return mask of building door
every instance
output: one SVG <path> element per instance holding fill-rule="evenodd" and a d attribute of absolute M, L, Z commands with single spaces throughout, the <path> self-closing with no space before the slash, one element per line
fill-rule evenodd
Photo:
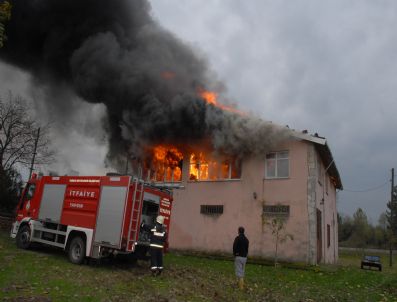
<path fill-rule="evenodd" d="M 322 227 L 321 229 L 322 223 L 322 215 L 321 211 L 317 209 L 317 263 L 320 263 L 322 258 Z"/>

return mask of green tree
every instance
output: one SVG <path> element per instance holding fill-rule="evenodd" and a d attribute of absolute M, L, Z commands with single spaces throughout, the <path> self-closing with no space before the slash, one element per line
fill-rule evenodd
<path fill-rule="evenodd" d="M 386 248 L 387 246 L 388 239 L 387 230 L 387 220 L 386 213 L 381 213 L 378 220 L 378 225 L 375 226 L 374 231 L 373 241 L 374 245 L 378 248 Z"/>
<path fill-rule="evenodd" d="M 351 237 L 351 241 L 354 245 L 356 247 L 364 249 L 367 246 L 371 236 L 371 228 L 368 222 L 368 219 L 366 213 L 360 208 L 359 207 L 355 213 L 354 212 L 353 219 L 353 232 Z"/>
<path fill-rule="evenodd" d="M 386 217 L 387 223 L 387 232 L 389 241 L 392 247 L 393 246 L 394 246 L 397 241 L 397 187 L 396 185 L 393 189 L 392 200 L 387 203 Z"/>
<path fill-rule="evenodd" d="M 343 215 L 338 214 L 338 234 L 339 242 L 345 242 L 349 240 L 352 235 L 353 231 L 353 219 L 348 215 Z"/>
<path fill-rule="evenodd" d="M 378 226 L 382 229 L 386 231 L 387 229 L 388 224 L 387 220 L 387 216 L 386 212 L 384 212 L 380 214 L 378 221 Z"/>
<path fill-rule="evenodd" d="M 0 48 L 2 48 L 4 44 L 4 40 L 6 40 L 5 29 L 5 24 L 11 17 L 11 10 L 12 6 L 11 5 L 8 1 L 3 1 L 5 2 L 0 3 Z"/>
<path fill-rule="evenodd" d="M 279 217 L 274 217 L 270 222 L 266 221 L 265 225 L 269 226 L 272 234 L 275 245 L 275 251 L 274 262 L 275 268 L 278 264 L 278 253 L 279 245 L 285 242 L 289 239 L 292 240 L 294 239 L 293 235 L 286 233 L 285 224 L 285 220 Z"/>

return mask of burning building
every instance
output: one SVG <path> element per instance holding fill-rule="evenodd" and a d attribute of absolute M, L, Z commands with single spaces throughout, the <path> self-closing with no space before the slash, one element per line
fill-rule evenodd
<path fill-rule="evenodd" d="M 338 258 L 338 233 L 336 201 L 336 190 L 342 189 L 342 183 L 331 152 L 325 138 L 305 133 L 291 132 L 291 136 L 280 143 L 265 154 L 238 158 L 220 154 L 204 148 L 205 144 L 201 144 L 195 148 L 186 148 L 160 145 L 152 148 L 152 164 L 145 163 L 145 168 L 141 170 L 146 180 L 160 185 L 174 188 L 173 218 L 171 226 L 170 248 L 182 250 L 196 250 L 204 252 L 229 253 L 238 227 L 243 225 L 250 240 L 250 256 L 274 257 L 274 239 L 265 222 L 276 216 L 285 221 L 286 232 L 294 236 L 294 240 L 283 244 L 279 249 L 279 256 L 286 261 L 298 261 L 313 264 L 322 262 L 329 263 L 336 263 Z"/>
<path fill-rule="evenodd" d="M 244 224 L 251 241 L 251 254 L 268 256 L 272 254 L 271 236 L 263 227 L 262 220 L 270 215 L 284 215 L 288 232 L 295 232 L 295 240 L 285 244 L 284 257 L 314 263 L 319 261 L 334 262 L 337 258 L 337 234 L 335 191 L 342 187 L 336 167 L 325 139 L 297 133 L 239 111 L 224 96 L 225 87 L 208 69 L 205 58 L 198 56 L 195 51 L 159 25 L 151 16 L 149 0 L 82 0 L 12 0 L 12 17 L 7 26 L 8 41 L 0 50 L 0 60 L 25 71 L 31 75 L 33 89 L 39 89 L 44 98 L 35 100 L 41 117 L 50 116 L 54 127 L 65 127 L 63 122 L 80 110 L 82 104 L 103 104 L 107 114 L 102 124 L 89 125 L 86 129 L 103 128 L 106 133 L 108 152 L 105 164 L 123 173 L 128 160 L 129 171 L 151 182 L 175 187 L 175 207 L 170 244 L 174 249 L 195 249 L 207 251 L 229 251 L 238 226 Z M 81 132 L 85 129 L 75 127 L 72 131 Z M 280 214 L 277 209 L 285 209 Z"/>

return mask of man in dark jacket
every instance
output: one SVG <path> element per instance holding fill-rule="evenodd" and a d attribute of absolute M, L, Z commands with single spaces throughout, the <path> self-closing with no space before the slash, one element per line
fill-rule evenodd
<path fill-rule="evenodd" d="M 167 237 L 166 228 L 164 225 L 164 217 L 160 215 L 156 219 L 156 223 L 154 227 L 150 229 L 151 234 L 150 239 L 150 245 L 151 267 L 151 271 L 154 276 L 160 275 L 163 269 L 163 253 L 164 245 L 166 241 Z"/>
<path fill-rule="evenodd" d="M 235 257 L 235 272 L 238 279 L 239 288 L 242 289 L 244 288 L 244 281 L 245 267 L 247 259 L 248 252 L 249 246 L 249 241 L 245 235 L 244 236 L 244 231 L 245 231 L 243 227 L 239 227 L 238 230 L 238 235 L 235 239 L 233 245 L 233 254 Z"/>

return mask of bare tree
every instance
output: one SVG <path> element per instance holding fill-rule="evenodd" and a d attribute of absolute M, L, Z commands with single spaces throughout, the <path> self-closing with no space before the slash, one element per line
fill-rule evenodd
<path fill-rule="evenodd" d="M 278 252 L 279 246 L 280 244 L 286 242 L 288 239 L 293 240 L 294 238 L 292 234 L 286 233 L 284 219 L 283 219 L 279 217 L 275 217 L 270 221 L 266 221 L 265 224 L 269 226 L 272 233 L 275 244 L 275 249 L 274 264 L 276 268 L 278 264 Z"/>
<path fill-rule="evenodd" d="M 14 170 L 19 166 L 29 167 L 35 154 L 35 164 L 47 164 L 53 161 L 54 151 L 50 148 L 49 129 L 48 125 L 42 126 L 40 132 L 38 132 L 39 125 L 36 121 L 32 119 L 26 102 L 19 96 L 15 96 L 9 92 L 8 97 L 5 101 L 0 96 L 0 175 L 5 175 Z M 36 136 L 40 133 L 39 137 Z"/>

